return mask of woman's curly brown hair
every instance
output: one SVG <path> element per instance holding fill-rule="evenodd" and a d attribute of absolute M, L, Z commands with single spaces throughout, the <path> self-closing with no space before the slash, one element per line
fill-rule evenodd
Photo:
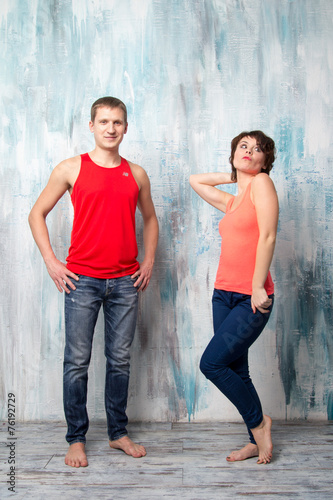
<path fill-rule="evenodd" d="M 231 154 L 229 160 L 232 168 L 231 181 L 237 181 L 237 172 L 233 164 L 234 156 L 237 146 L 241 140 L 245 137 L 250 137 L 256 140 L 261 150 L 265 155 L 265 166 L 262 171 L 263 172 L 269 175 L 270 172 L 273 167 L 273 165 L 275 158 L 275 144 L 273 140 L 269 137 L 265 135 L 262 131 L 257 130 L 255 131 L 247 132 L 245 131 L 241 133 L 231 141 Z"/>

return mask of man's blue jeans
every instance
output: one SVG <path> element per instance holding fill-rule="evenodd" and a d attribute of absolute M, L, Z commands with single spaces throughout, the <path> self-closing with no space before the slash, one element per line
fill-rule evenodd
<path fill-rule="evenodd" d="M 261 403 L 249 374 L 248 357 L 248 349 L 260 335 L 268 321 L 273 304 L 269 307 L 270 313 L 262 313 L 257 310 L 254 315 L 251 306 L 251 296 L 215 289 L 213 296 L 213 312 L 214 334 L 201 359 L 200 368 L 204 375 L 216 385 L 219 390 L 235 405 L 247 426 L 251 442 L 256 444 L 251 430 L 259 425 L 263 419 Z M 274 300 L 275 296 L 269 295 Z"/>
<path fill-rule="evenodd" d="M 89 426 L 89 421 L 86 407 L 88 374 L 94 331 L 100 307 L 103 305 L 105 324 L 105 350 L 106 362 L 105 403 L 109 440 L 115 440 L 127 434 L 126 426 L 128 421 L 126 413 L 130 365 L 130 347 L 135 333 L 138 305 L 138 293 L 130 276 L 111 279 L 100 279 L 79 275 L 79 281 L 75 283 L 76 289 L 65 296 L 65 317 L 66 339 L 64 358 L 64 378 L 63 383 L 64 409 L 68 427 L 66 438 L 69 444 L 86 441 L 85 436 Z"/>

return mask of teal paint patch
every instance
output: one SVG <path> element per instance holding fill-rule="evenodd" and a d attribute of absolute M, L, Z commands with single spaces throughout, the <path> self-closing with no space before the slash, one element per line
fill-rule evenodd
<path fill-rule="evenodd" d="M 333 391 L 329 393 L 327 405 L 327 416 L 328 420 L 333 420 Z"/>
<path fill-rule="evenodd" d="M 307 418 L 311 411 L 317 409 L 320 405 L 322 390 L 326 391 L 332 383 L 333 343 L 331 336 L 326 334 L 331 328 L 333 317 L 332 308 L 331 275 L 330 270 L 327 266 L 327 257 L 318 253 L 313 262 L 308 262 L 299 256 L 294 258 L 294 265 L 290 267 L 287 273 L 290 292 L 285 291 L 286 296 L 280 298 L 280 313 L 277 320 L 277 343 L 281 378 L 285 393 L 285 400 L 287 407 L 300 411 L 303 418 Z M 328 413 L 331 407 L 331 395 L 328 404 Z"/>
<path fill-rule="evenodd" d="M 177 394 L 177 399 L 173 398 L 174 404 L 177 400 L 177 406 L 179 407 L 181 401 L 185 400 L 188 421 L 191 421 L 195 413 L 197 397 L 198 397 L 196 379 L 197 367 L 193 366 L 191 371 L 187 371 L 186 367 L 190 364 L 186 363 L 184 368 L 176 363 L 174 359 L 170 359 L 170 365 L 172 368 L 175 385 L 172 392 Z M 185 350 L 192 349 L 189 347 L 183 349 L 183 355 L 186 355 Z M 180 413 L 179 408 L 177 408 L 178 416 Z"/>

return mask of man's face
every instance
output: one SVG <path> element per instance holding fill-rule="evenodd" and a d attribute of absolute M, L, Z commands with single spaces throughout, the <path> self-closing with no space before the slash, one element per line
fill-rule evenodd
<path fill-rule="evenodd" d="M 90 131 L 94 134 L 96 145 L 102 149 L 113 150 L 118 148 L 123 139 L 124 135 L 127 131 L 127 124 L 124 120 L 124 113 L 121 108 L 100 107 L 97 110 L 94 122 L 89 122 Z"/>

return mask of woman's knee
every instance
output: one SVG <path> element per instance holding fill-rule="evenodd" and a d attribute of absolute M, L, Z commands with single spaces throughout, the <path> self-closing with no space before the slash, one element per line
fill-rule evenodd
<path fill-rule="evenodd" d="M 199 365 L 200 370 L 206 377 L 206 369 L 207 369 L 205 356 L 203 355 L 202 355 Z"/>
<path fill-rule="evenodd" d="M 217 372 L 219 371 L 221 367 L 217 366 L 209 357 L 206 353 L 204 353 L 201 358 L 199 367 L 204 376 L 208 379 L 211 379 L 215 377 Z"/>

